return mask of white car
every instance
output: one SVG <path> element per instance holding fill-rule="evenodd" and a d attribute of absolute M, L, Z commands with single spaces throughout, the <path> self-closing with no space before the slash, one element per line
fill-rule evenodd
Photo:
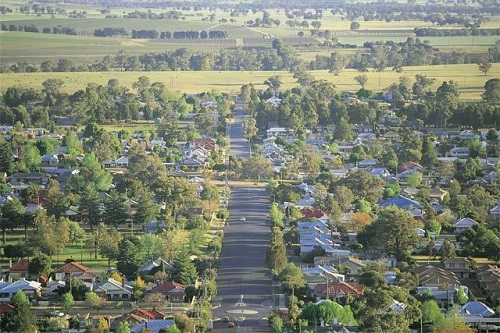
<path fill-rule="evenodd" d="M 245 222 L 246 220 L 246 218 L 245 217 L 241 217 L 240 220 L 241 221 Z"/>
<path fill-rule="evenodd" d="M 63 317 L 64 315 L 64 313 L 58 310 L 53 310 L 55 311 L 50 312 L 50 315 L 53 317 Z"/>

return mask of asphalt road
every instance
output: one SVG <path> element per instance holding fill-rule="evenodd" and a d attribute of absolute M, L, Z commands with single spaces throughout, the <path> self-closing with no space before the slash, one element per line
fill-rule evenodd
<path fill-rule="evenodd" d="M 222 319 L 226 317 L 240 327 L 240 332 L 255 332 L 257 328 L 268 328 L 267 319 L 270 313 L 272 303 L 271 276 L 270 271 L 265 265 L 265 254 L 270 242 L 270 227 L 267 216 L 269 200 L 264 187 L 250 185 L 246 187 L 237 187 L 233 188 L 228 206 L 230 214 L 225 230 L 224 242 L 220 256 L 220 265 L 217 278 L 218 296 L 215 302 L 216 307 L 213 311 L 214 317 Z M 214 328 L 223 328 L 229 325 L 221 321 L 215 321 Z"/>
<path fill-rule="evenodd" d="M 220 254 L 220 265 L 217 276 L 218 297 L 214 303 L 213 316 L 220 319 L 214 322 L 214 332 L 228 331 L 247 332 L 270 332 L 267 319 L 271 311 L 272 301 L 271 274 L 265 263 L 265 254 L 270 242 L 270 226 L 267 217 L 269 202 L 269 198 L 263 186 L 251 185 L 234 185 L 232 189 L 228 207 L 230 215 L 226 226 L 222 250 Z M 250 144 L 243 136 L 243 123 L 244 113 L 241 103 L 236 102 L 234 123 L 230 125 L 229 133 L 231 152 L 240 158 L 250 158 Z M 236 327 L 229 329 L 225 318 L 234 323 Z"/>
<path fill-rule="evenodd" d="M 230 127 L 229 134 L 231 151 L 235 156 L 239 158 L 243 158 L 247 159 L 250 155 L 250 146 L 248 140 L 244 138 L 243 131 L 243 126 L 244 112 L 242 104 L 237 101 L 234 110 L 234 120 Z"/>

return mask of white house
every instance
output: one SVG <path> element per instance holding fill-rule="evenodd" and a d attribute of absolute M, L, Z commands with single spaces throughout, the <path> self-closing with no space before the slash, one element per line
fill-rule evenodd
<path fill-rule="evenodd" d="M 267 136 L 270 137 L 274 136 L 275 137 L 286 135 L 288 132 L 289 131 L 285 128 L 281 127 L 273 127 L 267 130 L 266 129 Z"/>
<path fill-rule="evenodd" d="M 133 288 L 125 283 L 121 283 L 109 277 L 107 280 L 95 286 L 94 287 L 94 292 L 100 296 L 104 297 L 108 300 L 127 300 L 131 299 L 132 295 Z"/>

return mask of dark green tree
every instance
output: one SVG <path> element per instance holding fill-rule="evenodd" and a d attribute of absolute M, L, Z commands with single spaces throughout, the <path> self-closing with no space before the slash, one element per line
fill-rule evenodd
<path fill-rule="evenodd" d="M 178 254 L 173 263 L 175 270 L 174 276 L 174 280 L 183 284 L 188 285 L 194 284 L 198 277 L 198 272 L 197 274 L 196 268 L 193 262 L 190 258 L 189 253 L 185 250 L 181 250 Z"/>
<path fill-rule="evenodd" d="M 19 199 L 14 198 L 8 201 L 1 207 L 0 216 L 0 228 L 2 231 L 2 240 L 5 245 L 6 239 L 7 230 L 11 230 L 22 225 L 22 221 L 25 217 L 25 208 Z"/>
<path fill-rule="evenodd" d="M 130 280 L 135 279 L 137 275 L 137 270 L 141 262 L 140 244 L 138 239 L 133 237 L 125 238 L 120 242 L 119 246 L 119 250 L 116 267 L 123 274 Z"/>
<path fill-rule="evenodd" d="M 15 308 L 11 310 L 4 314 L 0 321 L 2 330 L 9 332 L 13 332 L 34 333 L 38 332 L 36 315 L 34 313 L 31 309 L 31 305 L 30 301 L 24 293 L 23 291 L 18 291 L 12 298 L 11 302 L 14 307 Z"/>

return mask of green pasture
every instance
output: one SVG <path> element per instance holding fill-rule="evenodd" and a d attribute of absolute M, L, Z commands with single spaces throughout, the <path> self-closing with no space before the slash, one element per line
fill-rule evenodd
<path fill-rule="evenodd" d="M 263 82 L 271 76 L 278 75 L 282 77 L 283 84 L 281 89 L 288 89 L 298 85 L 290 72 L 282 71 L 256 71 L 192 72 L 178 72 L 86 72 L 46 73 L 39 72 L 33 73 L 0 73 L 0 91 L 4 91 L 8 86 L 25 86 L 40 90 L 42 82 L 50 78 L 62 79 L 64 83 L 63 91 L 69 93 L 82 89 L 90 82 L 105 85 L 112 78 L 119 80 L 120 84 L 130 88 L 135 81 L 141 76 L 146 76 L 153 82 L 163 82 L 166 87 L 175 91 L 190 93 L 197 93 L 209 91 L 214 89 L 229 93 L 237 93 L 243 84 L 252 83 L 258 88 L 265 88 Z M 412 79 L 418 74 L 422 74 L 437 80 L 431 89 L 435 90 L 444 81 L 452 80 L 458 83 L 462 100 L 478 100 L 483 91 L 484 84 L 487 80 L 500 76 L 500 64 L 494 64 L 487 76 L 481 73 L 476 64 L 464 64 L 462 65 L 451 65 L 404 67 L 401 74 L 388 69 L 383 72 L 375 72 L 371 71 L 363 73 L 353 70 L 344 70 L 338 75 L 334 75 L 325 71 L 313 71 L 309 72 L 318 80 L 326 80 L 335 84 L 339 91 L 345 91 L 356 92 L 360 87 L 354 79 L 357 75 L 365 74 L 368 78 L 365 88 L 375 91 L 381 91 L 399 80 L 400 76 L 406 76 Z"/>
<path fill-rule="evenodd" d="M 184 48 L 192 50 L 202 50 L 208 52 L 215 52 L 221 49 L 234 47 L 234 42 L 230 40 L 220 41 L 205 41 L 193 42 L 185 41 L 135 40 L 127 38 L 105 38 L 86 36 L 55 35 L 18 32 L 0 32 L 0 63 L 16 63 L 22 61 L 30 63 L 40 63 L 47 60 L 56 61 L 62 58 L 69 59 L 76 64 L 83 63 L 87 64 L 101 59 L 107 55 L 113 55 L 122 50 L 128 55 L 141 55 L 147 53 L 159 53 Z"/>

